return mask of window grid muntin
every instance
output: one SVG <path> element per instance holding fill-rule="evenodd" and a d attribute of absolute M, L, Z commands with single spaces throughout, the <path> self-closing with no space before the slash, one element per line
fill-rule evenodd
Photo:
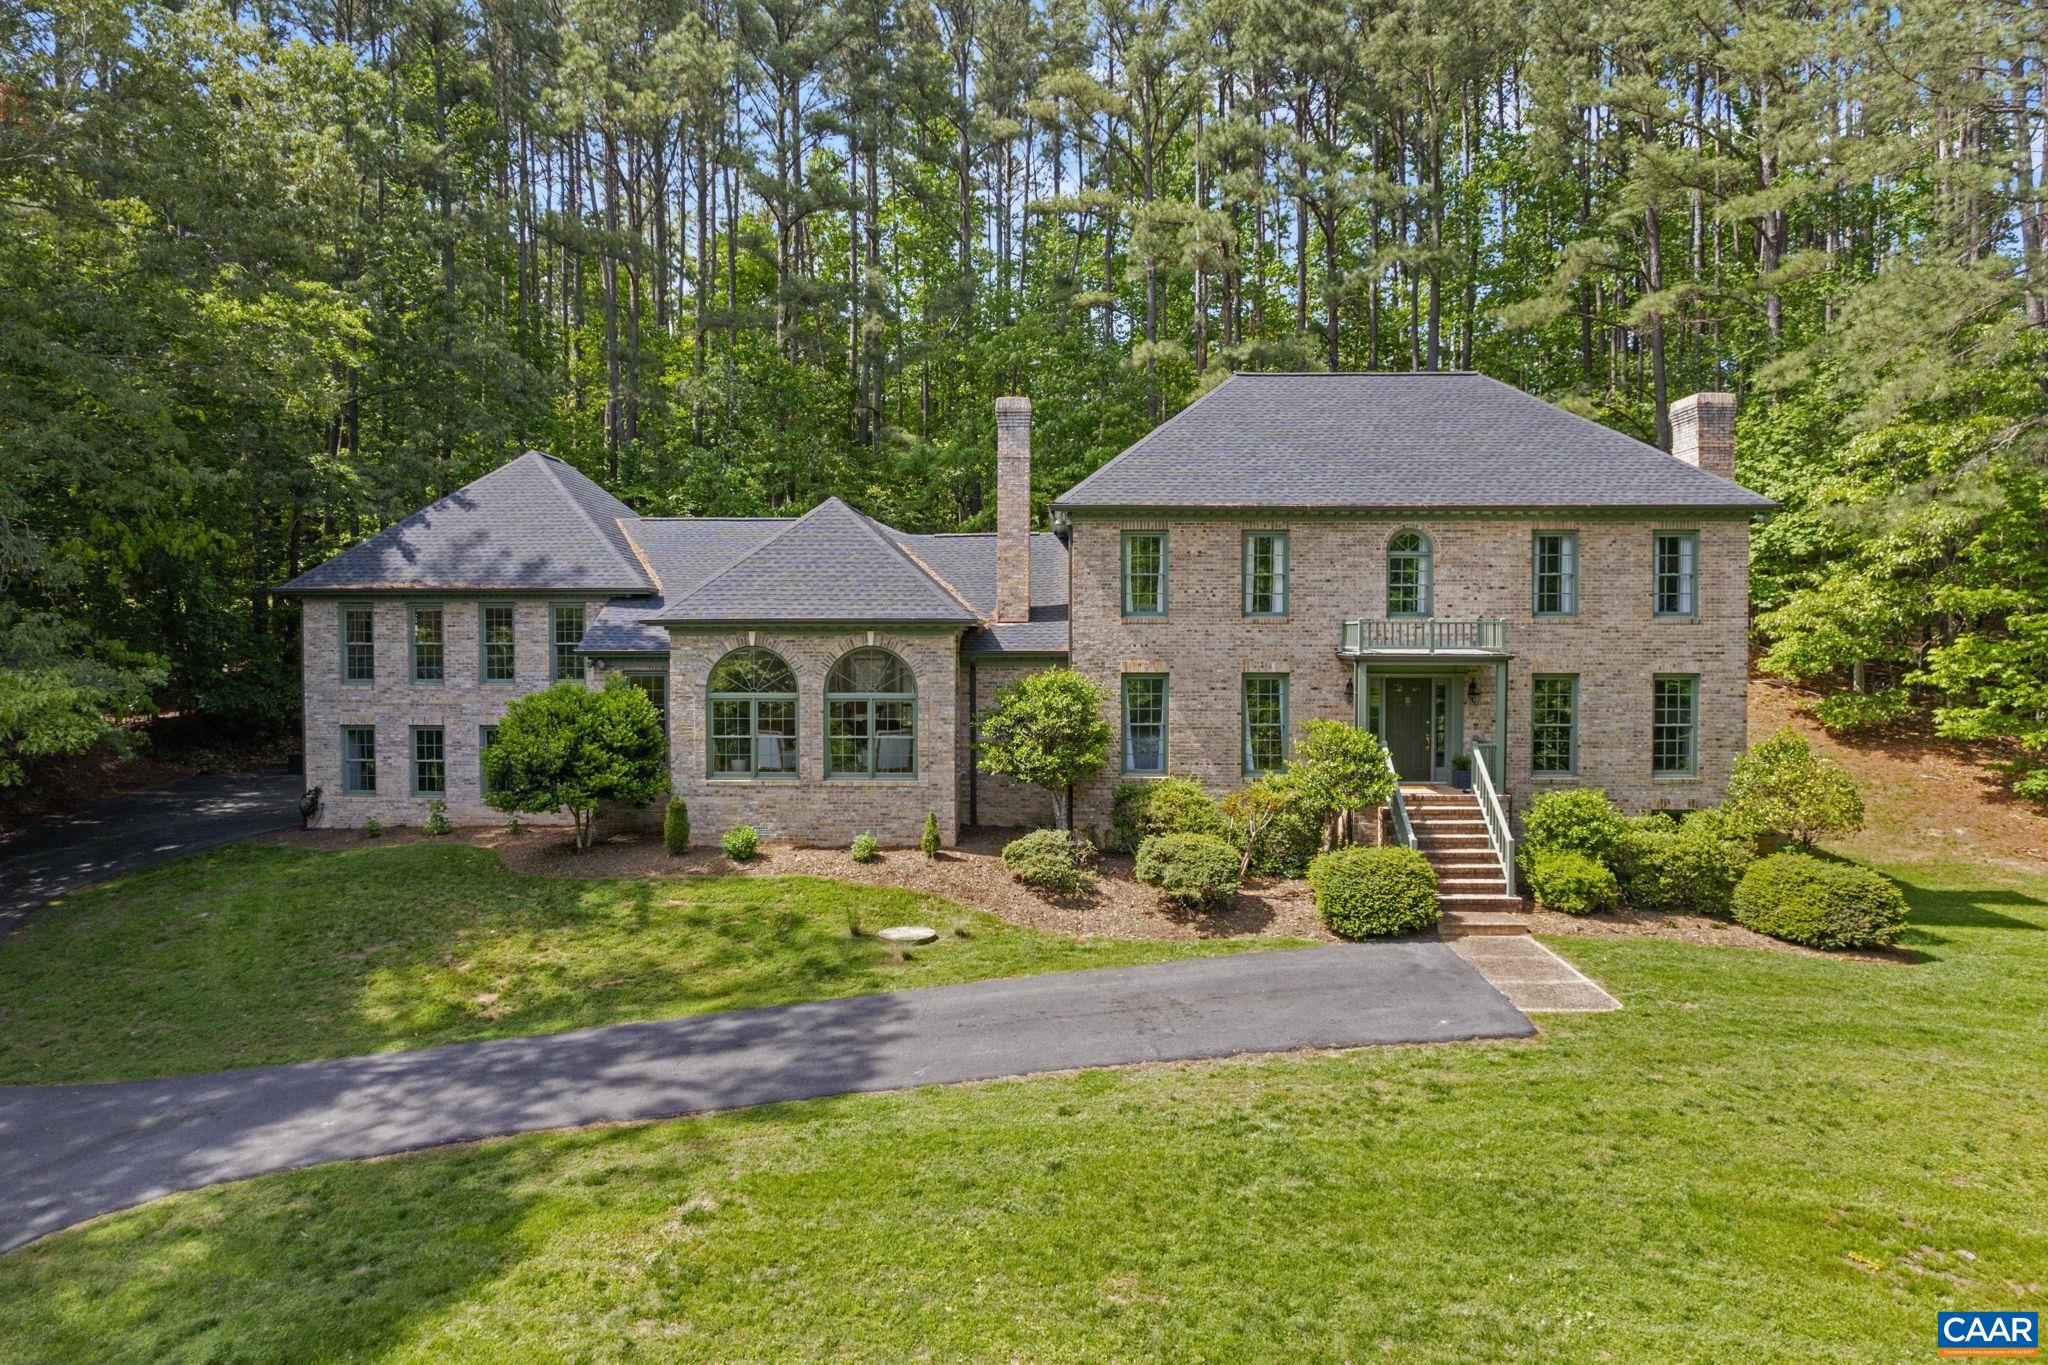
<path fill-rule="evenodd" d="M 485 603 L 481 606 L 479 615 L 480 677 L 483 682 L 512 682 L 516 680 L 516 613 L 513 605 Z"/>
<path fill-rule="evenodd" d="M 1576 699 L 1578 680 L 1575 675 L 1536 675 L 1532 680 L 1531 703 L 1531 772 L 1548 775 L 1570 775 L 1576 773 Z"/>
<path fill-rule="evenodd" d="M 446 681 L 445 633 L 445 612 L 439 605 L 416 605 L 409 610 L 411 649 L 411 680 L 416 683 L 437 683 Z"/>
<path fill-rule="evenodd" d="M 1243 614 L 1248 617 L 1279 617 L 1288 612 L 1289 538 L 1286 532 L 1247 532 L 1243 544 Z"/>
<path fill-rule="evenodd" d="M 377 789 L 377 768 L 375 726 L 349 725 L 341 727 L 342 789 L 344 795 L 374 795 Z"/>
<path fill-rule="evenodd" d="M 1386 590 L 1387 612 L 1388 616 L 1427 617 L 1432 614 L 1433 547 L 1428 537 L 1420 532 L 1409 530 L 1398 532 L 1389 540 L 1386 561 Z"/>
<path fill-rule="evenodd" d="M 1242 681 L 1241 719 L 1243 735 L 1241 756 L 1243 771 L 1248 775 L 1275 772 L 1285 766 L 1287 745 L 1288 677 L 1283 674 L 1246 674 Z"/>
<path fill-rule="evenodd" d="M 1655 535 L 1653 545 L 1654 587 L 1654 615 L 1687 618 L 1698 615 L 1698 535 L 1691 532 L 1660 532 Z"/>
<path fill-rule="evenodd" d="M 585 631 L 586 609 L 583 605 L 556 605 L 551 611 L 551 643 L 552 649 L 551 674 L 553 681 L 582 680 L 586 675 L 586 660 L 576 651 Z"/>
<path fill-rule="evenodd" d="M 1532 572 L 1533 586 L 1532 613 L 1539 616 L 1571 616 L 1577 613 L 1577 535 L 1570 532 L 1539 532 L 1534 535 Z"/>
<path fill-rule="evenodd" d="M 371 683 L 375 681 L 375 608 L 369 604 L 343 604 L 340 609 L 340 620 L 342 647 L 342 679 L 349 683 Z"/>
<path fill-rule="evenodd" d="M 1167 766 L 1168 677 L 1163 674 L 1125 674 L 1122 681 L 1123 772 L 1135 774 L 1164 774 Z M 1143 754 L 1154 761 L 1148 765 L 1140 763 L 1141 744 Z"/>
<path fill-rule="evenodd" d="M 828 672 L 826 684 L 826 777 L 836 779 L 905 780 L 917 776 L 916 709 L 915 678 L 908 665 L 890 650 L 869 646 L 843 654 Z"/>
<path fill-rule="evenodd" d="M 1167 611 L 1167 540 L 1165 532 L 1125 532 L 1122 538 L 1122 609 L 1125 616 L 1163 616 Z"/>
<path fill-rule="evenodd" d="M 794 672 L 779 654 L 756 645 L 732 650 L 715 663 L 709 673 L 707 729 L 709 777 L 716 780 L 794 780 L 798 775 L 798 696 Z M 769 741 L 767 752 L 775 766 L 763 766 L 762 740 Z"/>
<path fill-rule="evenodd" d="M 437 726 L 417 726 L 411 728 L 412 772 L 412 794 L 438 796 L 446 793 L 446 749 L 444 728 Z"/>
<path fill-rule="evenodd" d="M 1691 775 L 1697 768 L 1697 679 L 1695 675 L 1659 675 L 1653 681 L 1651 768 L 1654 775 Z"/>

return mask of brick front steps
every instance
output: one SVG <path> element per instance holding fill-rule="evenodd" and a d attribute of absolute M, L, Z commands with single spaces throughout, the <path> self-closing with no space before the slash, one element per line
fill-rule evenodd
<path fill-rule="evenodd" d="M 1403 786 L 1402 795 L 1419 848 L 1437 873 L 1444 916 L 1440 932 L 1445 937 L 1528 933 L 1522 898 L 1508 894 L 1502 870 L 1489 845 L 1485 820 L 1476 795 L 1436 786 Z"/>

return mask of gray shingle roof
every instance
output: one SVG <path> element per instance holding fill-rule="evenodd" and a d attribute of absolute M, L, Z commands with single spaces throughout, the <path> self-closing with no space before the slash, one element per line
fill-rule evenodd
<path fill-rule="evenodd" d="M 281 593 L 381 590 L 534 590 L 602 593 L 651 593 L 654 589 L 618 522 L 635 516 L 629 508 L 563 461 L 530 450 L 282 586 Z"/>
<path fill-rule="evenodd" d="M 670 600 L 683 597 L 791 524 L 789 518 L 679 518 L 641 519 L 627 524 L 631 535 L 656 579 L 662 595 L 609 600 L 589 623 L 580 650 L 586 653 L 665 653 L 670 646 L 666 629 L 648 623 L 666 611 Z"/>
<path fill-rule="evenodd" d="M 1769 500 L 1649 446 L 1498 381 L 1472 373 L 1235 374 L 1054 501 L 1055 510 L 1183 508 L 1366 509 L 1680 508 L 1756 512 L 1774 506 Z"/>
<path fill-rule="evenodd" d="M 896 535 L 836 498 L 828 498 L 686 594 L 666 593 L 668 606 L 650 621 L 680 624 L 719 622 L 838 622 L 978 624 L 978 614 L 911 557 Z"/>
<path fill-rule="evenodd" d="M 967 653 L 1065 653 L 1069 650 L 1068 554 L 1066 544 L 1055 534 L 1043 532 L 1032 534 L 1031 609 L 1029 622 L 993 623 L 996 594 L 996 536 L 992 533 L 917 535 L 892 532 L 896 538 L 972 603 L 987 623 L 968 633 L 961 648 Z"/>

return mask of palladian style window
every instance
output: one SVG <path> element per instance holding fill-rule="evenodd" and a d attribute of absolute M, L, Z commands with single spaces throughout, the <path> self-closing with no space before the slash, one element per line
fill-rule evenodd
<path fill-rule="evenodd" d="M 1427 537 L 1417 531 L 1399 531 L 1389 542 L 1387 556 L 1387 612 L 1389 616 L 1429 616 L 1432 611 L 1432 547 Z"/>
<path fill-rule="evenodd" d="M 827 776 L 831 778 L 904 778 L 916 774 L 916 703 L 914 678 L 908 666 L 889 650 L 870 647 L 848 652 L 831 668 L 826 681 L 827 740 Z"/>
<path fill-rule="evenodd" d="M 780 656 L 764 648 L 746 647 L 729 652 L 712 668 L 709 679 L 710 776 L 715 779 L 794 778 L 797 774 L 797 685 L 790 667 Z"/>

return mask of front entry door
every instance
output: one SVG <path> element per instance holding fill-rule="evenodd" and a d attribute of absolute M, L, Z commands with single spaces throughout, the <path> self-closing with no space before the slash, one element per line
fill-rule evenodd
<path fill-rule="evenodd" d="M 1383 726 L 1384 738 L 1398 774 L 1403 781 L 1427 782 L 1432 778 L 1432 731 L 1433 679 L 1390 679 L 1385 680 Z"/>

